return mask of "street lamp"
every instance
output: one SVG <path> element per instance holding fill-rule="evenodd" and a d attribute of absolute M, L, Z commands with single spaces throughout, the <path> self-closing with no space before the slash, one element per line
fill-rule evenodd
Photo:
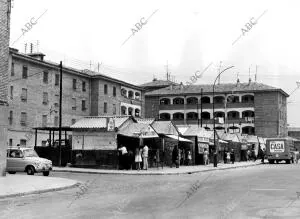
<path fill-rule="evenodd" d="M 218 74 L 214 82 L 213 87 L 213 125 L 214 141 L 214 167 L 217 167 L 217 158 L 218 154 L 217 153 L 217 149 L 215 139 L 216 141 L 215 137 L 216 139 L 215 133 L 216 135 L 215 130 L 215 118 L 214 105 L 215 99 L 214 101 L 214 96 L 215 84 L 220 75 L 227 70 L 234 67 L 235 66 L 231 66 L 226 68 Z"/>

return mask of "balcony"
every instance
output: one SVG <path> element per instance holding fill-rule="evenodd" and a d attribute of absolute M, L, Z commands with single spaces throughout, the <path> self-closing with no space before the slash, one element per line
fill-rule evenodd
<path fill-rule="evenodd" d="M 200 110 L 201 106 L 201 104 L 192 104 L 186 104 L 184 107 L 184 104 L 172 104 L 166 105 L 163 104 L 159 105 L 159 110 L 174 110 L 193 109 L 197 109 L 197 106 Z M 249 102 L 247 103 L 227 103 L 226 107 L 229 108 L 241 108 L 254 107 L 254 102 Z M 225 109 L 225 107 L 224 103 L 215 103 L 214 105 L 215 109 Z M 213 104 L 211 103 L 204 103 L 202 107 L 204 109 L 211 109 L 213 108 Z"/>

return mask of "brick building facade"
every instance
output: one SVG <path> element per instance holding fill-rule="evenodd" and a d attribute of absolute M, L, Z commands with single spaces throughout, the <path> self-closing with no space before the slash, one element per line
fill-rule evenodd
<path fill-rule="evenodd" d="M 7 92 L 8 74 L 7 76 L 8 70 L 8 62 L 10 26 L 10 17 L 11 5 L 10 0 L 0 0 L 0 58 L 0 176 L 5 176 L 6 162 L 6 149 L 7 143 L 6 145 L 7 129 Z"/>
<path fill-rule="evenodd" d="M 33 146 L 35 142 L 33 127 L 58 127 L 59 123 L 59 64 L 43 60 L 45 55 L 41 53 L 23 54 L 14 49 L 10 49 L 9 68 L 9 84 L 8 88 L 9 110 L 9 114 L 8 119 L 9 123 L 8 140 L 7 138 L 8 145 L 22 145 Z M 143 116 L 144 112 L 144 92 L 142 88 L 101 74 L 86 70 L 82 71 L 75 69 L 63 66 L 63 75 L 62 122 L 62 126 L 69 126 L 75 123 L 79 119 L 85 116 L 110 115 L 126 115 Z M 38 134 L 37 145 L 45 145 L 49 136 L 49 132 L 40 131 Z M 124 90 L 131 95 L 125 95 Z"/>
<path fill-rule="evenodd" d="M 231 133 L 239 132 L 239 133 L 255 135 L 262 137 L 282 137 L 287 136 L 287 112 L 286 99 L 288 96 L 283 90 L 276 88 L 267 85 L 249 81 L 249 83 L 221 84 L 215 86 L 214 102 L 216 123 L 216 129 L 225 131 Z M 181 84 L 177 86 L 171 86 L 161 89 L 147 92 L 145 96 L 145 113 L 146 117 L 154 117 L 161 120 L 173 120 L 175 124 L 201 124 L 201 117 L 203 126 L 207 129 L 213 129 L 213 85 L 193 85 L 186 87 Z M 202 105 L 202 114 L 201 111 L 201 103 Z"/>

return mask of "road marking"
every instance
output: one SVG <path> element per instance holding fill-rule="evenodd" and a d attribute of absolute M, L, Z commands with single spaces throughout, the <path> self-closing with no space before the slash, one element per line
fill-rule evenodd
<path fill-rule="evenodd" d="M 263 188 L 261 189 L 250 189 L 253 191 L 282 191 L 287 189 L 271 189 Z"/>

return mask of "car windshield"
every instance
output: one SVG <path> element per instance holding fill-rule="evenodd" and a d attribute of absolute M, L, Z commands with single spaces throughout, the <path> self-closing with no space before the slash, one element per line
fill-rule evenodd
<path fill-rule="evenodd" d="M 23 151 L 24 157 L 39 157 L 35 151 L 36 150 L 30 149 L 25 150 Z"/>

